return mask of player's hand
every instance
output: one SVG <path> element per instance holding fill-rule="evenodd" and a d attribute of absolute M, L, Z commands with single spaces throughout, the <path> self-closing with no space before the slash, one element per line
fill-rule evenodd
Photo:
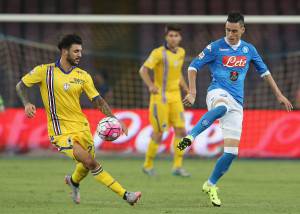
<path fill-rule="evenodd" d="M 127 137 L 128 133 L 128 129 L 126 125 L 121 121 L 119 119 L 119 122 L 121 126 L 123 132 Z"/>
<path fill-rule="evenodd" d="M 32 118 L 34 117 L 36 113 L 36 109 L 35 105 L 34 105 L 30 103 L 29 103 L 25 105 L 25 114 L 28 118 Z"/>
<path fill-rule="evenodd" d="M 196 95 L 194 94 L 188 93 L 183 100 L 183 104 L 186 106 L 192 106 L 194 104 L 196 97 Z"/>
<path fill-rule="evenodd" d="M 158 94 L 159 90 L 159 88 L 154 85 L 150 86 L 149 87 L 149 92 L 152 94 Z"/>
<path fill-rule="evenodd" d="M 292 111 L 293 107 L 293 105 L 291 103 L 285 96 L 281 95 L 277 97 L 278 102 L 283 105 L 284 105 L 286 109 L 288 112 Z"/>

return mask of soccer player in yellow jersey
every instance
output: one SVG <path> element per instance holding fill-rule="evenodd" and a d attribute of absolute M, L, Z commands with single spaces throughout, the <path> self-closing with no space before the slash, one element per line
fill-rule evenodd
<path fill-rule="evenodd" d="M 131 205 L 135 204 L 141 196 L 141 192 L 128 192 L 107 172 L 103 169 L 100 163 L 96 161 L 93 140 L 88 121 L 83 113 L 81 108 L 79 99 L 83 91 L 87 95 L 94 105 L 107 116 L 114 117 L 107 103 L 99 94 L 95 88 L 91 77 L 87 72 L 77 67 L 82 56 L 82 41 L 80 37 L 74 34 L 70 34 L 63 37 L 58 46 L 61 54 L 61 58 L 57 62 L 48 64 L 40 65 L 36 67 L 22 78 L 22 80 L 16 85 L 17 92 L 25 107 L 25 114 L 30 118 L 34 117 L 36 112 L 36 108 L 30 101 L 28 97 L 28 91 L 30 87 L 36 84 L 39 86 L 42 98 L 47 115 L 48 125 L 48 132 L 51 142 L 59 151 L 72 158 L 76 163 L 75 170 L 71 176 L 67 175 L 64 181 L 72 188 L 72 198 L 75 203 L 80 203 L 79 183 L 87 176 L 90 170 L 96 180 L 109 188 L 125 200 Z M 120 121 L 123 130 L 127 135 L 127 127 Z"/>
<path fill-rule="evenodd" d="M 181 30 L 179 26 L 175 25 L 169 25 L 165 27 L 165 44 L 153 50 L 150 55 L 141 68 L 139 72 L 143 80 L 148 87 L 150 93 L 149 116 L 150 122 L 153 128 L 153 131 L 146 155 L 143 168 L 143 172 L 150 176 L 155 174 L 154 170 L 153 161 L 156 155 L 160 143 L 162 139 L 162 135 L 171 125 L 174 129 L 175 133 L 175 137 L 173 141 L 174 155 L 173 169 L 172 171 L 173 175 L 187 177 L 191 175 L 182 168 L 183 152 L 176 149 L 177 145 L 186 132 L 185 127 L 184 114 L 184 110 L 181 98 L 180 85 L 186 93 L 188 91 L 188 87 L 182 75 L 182 68 L 185 56 L 185 50 L 179 46 L 182 38 L 180 32 Z M 154 81 L 152 81 L 149 75 L 149 70 L 153 70 L 154 74 Z"/>

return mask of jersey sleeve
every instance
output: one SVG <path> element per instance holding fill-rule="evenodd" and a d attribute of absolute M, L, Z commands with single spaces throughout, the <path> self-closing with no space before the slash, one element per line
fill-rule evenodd
<path fill-rule="evenodd" d="M 23 77 L 22 80 L 22 81 L 27 87 L 31 87 L 35 84 L 37 84 L 41 83 L 44 78 L 46 66 L 44 65 L 40 65 L 38 66 L 37 66 Z"/>
<path fill-rule="evenodd" d="M 202 67 L 216 59 L 215 54 L 213 48 L 213 43 L 212 43 L 208 45 L 191 63 L 188 68 L 188 70 L 193 70 L 197 71 L 201 70 Z"/>
<path fill-rule="evenodd" d="M 258 72 L 261 77 L 265 76 L 269 74 L 270 74 L 270 73 L 266 65 L 263 61 L 261 57 L 258 53 L 255 47 L 253 45 L 252 47 L 252 62 L 253 62 L 257 72 Z"/>
<path fill-rule="evenodd" d="M 93 100 L 94 98 L 99 96 L 99 92 L 97 91 L 95 87 L 92 79 L 90 75 L 88 74 L 86 74 L 86 79 L 84 84 L 83 85 L 83 90 L 86 94 L 90 100 Z"/>
<path fill-rule="evenodd" d="M 158 53 L 160 52 L 156 49 L 154 49 L 151 53 L 149 57 L 147 59 L 144 64 L 144 66 L 152 70 L 153 70 L 153 69 L 161 60 L 161 54 Z"/>

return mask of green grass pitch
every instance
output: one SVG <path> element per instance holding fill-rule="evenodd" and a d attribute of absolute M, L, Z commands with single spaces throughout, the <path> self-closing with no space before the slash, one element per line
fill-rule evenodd
<path fill-rule="evenodd" d="M 130 206 L 107 188 L 99 184 L 90 175 L 81 183 L 81 205 L 74 205 L 69 196 L 69 190 L 63 181 L 64 175 L 71 172 L 73 168 L 73 162 L 67 159 L 3 158 L 0 161 L 0 214 L 7 214 L 78 214 L 103 213 L 107 214 L 122 213 L 138 214 L 151 213 L 200 213 L 237 214 L 252 213 L 257 214 L 262 213 L 267 214 L 300 213 L 300 161 L 285 161 L 239 160 L 235 162 L 230 170 L 219 183 L 219 195 L 223 203 L 222 207 L 212 207 L 207 198 L 201 191 L 202 184 L 207 178 L 214 165 L 215 160 L 190 159 L 185 161 L 185 165 L 188 171 L 192 173 L 192 178 L 181 178 L 172 176 L 170 172 L 171 160 L 159 160 L 155 162 L 158 175 L 154 177 L 148 177 L 141 172 L 142 159 L 122 158 L 118 159 L 104 158 L 102 162 L 104 168 L 114 176 L 122 185 L 130 190 L 141 190 L 143 194 L 140 203 L 133 207 Z"/>

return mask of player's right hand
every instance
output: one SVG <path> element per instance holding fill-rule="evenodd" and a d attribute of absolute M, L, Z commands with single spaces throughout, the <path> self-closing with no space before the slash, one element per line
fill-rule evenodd
<path fill-rule="evenodd" d="M 159 90 L 159 88 L 154 85 L 150 86 L 149 87 L 149 92 L 152 94 L 158 94 Z"/>
<path fill-rule="evenodd" d="M 188 93 L 183 100 L 183 104 L 186 106 L 192 106 L 194 104 L 196 97 L 196 95 L 189 93 Z"/>
<path fill-rule="evenodd" d="M 128 129 L 124 122 L 123 122 L 119 120 L 119 122 L 121 126 L 123 132 L 127 137 L 128 135 Z"/>
<path fill-rule="evenodd" d="M 36 113 L 36 109 L 35 105 L 34 105 L 30 103 L 29 103 L 25 105 L 25 113 L 28 118 L 32 118 L 34 117 Z"/>

